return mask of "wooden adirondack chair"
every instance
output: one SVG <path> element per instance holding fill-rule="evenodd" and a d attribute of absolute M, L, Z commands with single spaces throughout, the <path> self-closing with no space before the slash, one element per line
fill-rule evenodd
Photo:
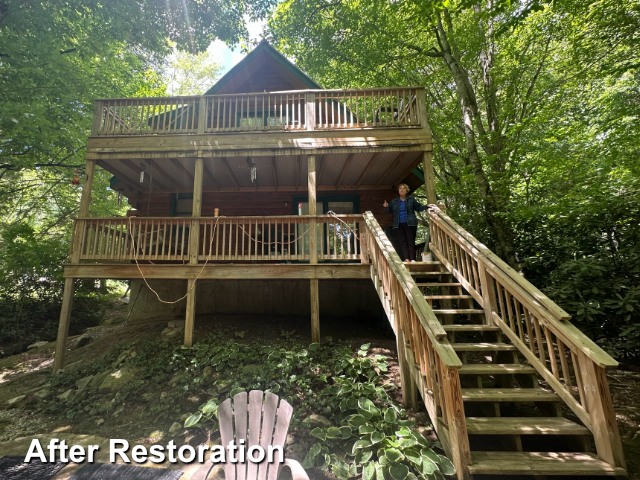
<path fill-rule="evenodd" d="M 236 394 L 233 398 L 233 410 L 231 404 L 231 399 L 227 399 L 218 409 L 218 416 L 220 427 L 222 446 L 226 448 L 230 441 L 234 440 L 237 446 L 240 439 L 244 439 L 247 452 L 250 446 L 259 445 L 268 453 L 268 446 L 284 446 L 293 410 L 288 402 L 281 400 L 278 407 L 278 396 L 272 393 L 254 390 L 248 393 L 244 392 Z M 259 464 L 248 461 L 244 464 L 227 462 L 223 464 L 225 480 L 277 480 L 282 465 L 290 467 L 293 480 L 309 480 L 308 476 L 298 461 L 286 458 L 282 464 L 277 450 L 274 454 L 274 462 L 270 464 L 265 460 Z M 191 478 L 191 480 L 206 480 L 215 465 L 208 460 Z"/>

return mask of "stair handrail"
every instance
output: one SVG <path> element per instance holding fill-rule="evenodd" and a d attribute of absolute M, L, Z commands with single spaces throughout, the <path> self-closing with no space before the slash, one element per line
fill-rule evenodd
<path fill-rule="evenodd" d="M 371 262 L 372 278 L 389 319 L 395 325 L 403 398 L 411 397 L 411 390 L 420 389 L 427 410 L 445 450 L 458 471 L 458 478 L 467 478 L 471 457 L 464 410 L 459 372 L 462 363 L 446 336 L 446 332 L 429 306 L 415 282 L 371 212 L 365 212 L 364 217 L 363 241 L 366 251 L 363 257 L 364 261 Z"/>
<path fill-rule="evenodd" d="M 603 460 L 613 465 L 625 468 L 624 456 L 605 370 L 619 366 L 616 361 L 569 321 L 570 316 L 551 300 L 438 208 L 431 208 L 428 213 L 431 238 L 429 248 L 455 277 L 483 307 L 488 322 L 498 326 L 561 399 L 567 404 L 593 434 L 598 455 Z"/>

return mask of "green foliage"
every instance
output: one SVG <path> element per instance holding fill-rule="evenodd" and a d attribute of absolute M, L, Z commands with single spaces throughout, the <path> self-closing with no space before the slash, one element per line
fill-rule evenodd
<path fill-rule="evenodd" d="M 321 6 L 299 0 L 281 3 L 269 22 L 273 42 L 325 88 L 350 88 L 417 85 L 425 86 L 427 115 L 433 135 L 437 189 L 449 215 L 507 261 L 522 268 L 524 274 L 574 316 L 576 324 L 617 357 L 628 361 L 638 357 L 637 248 L 637 206 L 640 202 L 638 157 L 640 105 L 637 101 L 640 90 L 639 48 L 640 8 L 636 0 L 496 2 L 390 2 L 385 0 L 333 2 Z M 469 104 L 472 136 L 466 135 L 462 103 Z M 448 40 L 453 58 L 444 60 L 443 41 Z M 513 259 L 504 253 L 506 240 L 513 242 Z M 480 162 L 474 165 L 473 148 Z M 460 71 L 450 68 L 454 61 Z"/>
<path fill-rule="evenodd" d="M 66 256 L 65 244 L 46 238 L 38 238 L 32 227 L 24 223 L 5 228 L 0 239 L 0 342 L 5 344 L 19 340 L 51 340 L 55 338 L 62 299 L 62 290 L 64 285 L 62 264 Z M 98 297 L 90 290 L 80 288 L 75 301 L 70 329 L 72 335 L 78 334 L 88 327 L 98 324 L 108 299 Z"/>

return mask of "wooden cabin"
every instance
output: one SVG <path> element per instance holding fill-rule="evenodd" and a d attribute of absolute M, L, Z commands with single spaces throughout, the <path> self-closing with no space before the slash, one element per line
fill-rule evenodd
<path fill-rule="evenodd" d="M 396 335 L 403 401 L 414 410 L 425 407 L 460 480 L 485 475 L 625 476 L 626 468 L 606 375 L 617 363 L 568 321 L 570 316 L 437 208 L 428 212 L 432 261 L 403 264 L 389 238 L 391 220 L 381 205 L 395 196 L 399 182 L 415 188 L 424 182 L 428 203 L 437 202 L 431 157 L 432 139 L 427 120 L 424 89 L 417 86 L 325 91 L 267 43 L 263 42 L 202 96 L 96 100 L 92 132 L 87 145 L 85 175 L 79 217 L 75 220 L 70 263 L 65 266 L 65 286 L 53 372 L 63 367 L 75 278 L 131 279 L 134 317 L 185 318 L 184 345 L 192 346 L 197 313 L 227 312 L 309 314 L 313 341 L 320 341 L 320 315 L 380 315 L 388 320 Z M 127 217 L 99 218 L 88 216 L 95 165 L 113 173 L 111 188 L 125 195 L 132 208 Z"/>

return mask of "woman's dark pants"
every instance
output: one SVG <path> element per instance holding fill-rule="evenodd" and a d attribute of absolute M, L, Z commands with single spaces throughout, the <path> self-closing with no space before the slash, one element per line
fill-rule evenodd
<path fill-rule="evenodd" d="M 416 260 L 415 245 L 415 239 L 417 231 L 417 226 L 410 226 L 406 223 L 400 223 L 397 232 L 399 242 L 401 247 L 402 253 L 402 260 L 404 261 L 408 259 L 411 260 Z"/>

